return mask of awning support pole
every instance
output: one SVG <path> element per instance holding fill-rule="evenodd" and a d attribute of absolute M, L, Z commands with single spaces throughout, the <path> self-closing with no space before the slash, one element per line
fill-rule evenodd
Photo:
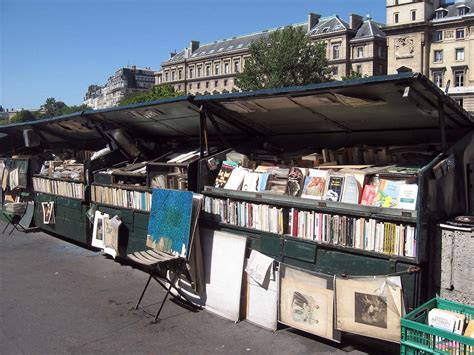
<path fill-rule="evenodd" d="M 446 132 L 445 115 L 444 108 L 444 104 L 442 100 L 438 100 L 438 110 L 439 120 L 441 139 L 441 148 L 443 153 L 446 153 L 447 149 Z"/>

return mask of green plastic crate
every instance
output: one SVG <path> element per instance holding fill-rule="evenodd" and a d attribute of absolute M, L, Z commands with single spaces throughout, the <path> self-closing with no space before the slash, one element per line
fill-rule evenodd
<path fill-rule="evenodd" d="M 469 320 L 474 319 L 474 307 L 438 298 L 434 298 L 404 316 L 401 320 L 401 333 L 400 354 L 454 354 L 458 355 L 469 354 L 474 354 L 474 338 L 470 338 L 428 326 L 428 313 L 431 309 L 436 308 L 447 310 L 466 315 L 466 325 Z"/>

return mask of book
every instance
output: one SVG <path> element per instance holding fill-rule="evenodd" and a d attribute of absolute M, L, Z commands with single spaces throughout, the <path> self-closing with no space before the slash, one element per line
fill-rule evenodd
<path fill-rule="evenodd" d="M 304 168 L 292 167 L 289 171 L 288 177 L 287 188 L 287 193 L 289 196 L 298 197 L 300 196 L 303 190 L 304 185 L 304 181 L 307 171 L 308 170 Z"/>
<path fill-rule="evenodd" d="M 233 162 L 229 161 L 224 161 L 222 164 L 221 168 L 215 181 L 215 185 L 214 186 L 218 188 L 224 188 L 231 175 L 232 171 L 238 166 Z"/>
<path fill-rule="evenodd" d="M 259 184 L 259 179 L 261 174 L 253 172 L 247 172 L 245 175 L 242 185 L 242 191 L 246 191 L 255 192 L 260 191 L 258 190 Z"/>
<path fill-rule="evenodd" d="M 428 325 L 438 329 L 458 334 L 462 334 L 464 327 L 465 319 L 465 315 L 441 309 L 436 308 L 429 310 L 428 317 Z"/>
<path fill-rule="evenodd" d="M 302 193 L 302 197 L 321 200 L 324 196 L 326 187 L 327 179 L 329 175 L 328 171 L 324 170 L 309 169 L 308 176 L 306 176 Z"/>
<path fill-rule="evenodd" d="M 374 205 L 380 207 L 388 207 L 393 208 L 398 207 L 398 201 L 399 197 L 400 189 L 402 182 L 393 180 L 380 179 L 380 183 L 377 192 L 376 197 L 374 201 Z"/>
<path fill-rule="evenodd" d="M 468 324 L 465 330 L 463 335 L 470 338 L 474 338 L 474 319 L 471 319 L 468 323 Z"/>
<path fill-rule="evenodd" d="M 241 188 L 243 181 L 245 177 L 248 172 L 249 171 L 243 168 L 234 168 L 224 187 L 224 189 L 237 190 Z"/>
<path fill-rule="evenodd" d="M 267 185 L 266 190 L 275 193 L 281 194 L 285 194 L 287 188 L 289 169 L 285 168 L 274 167 L 271 169 L 269 169 L 269 174 L 270 174 Z"/>
<path fill-rule="evenodd" d="M 364 187 L 362 195 L 360 204 L 365 205 L 372 206 L 377 192 L 377 186 L 368 184 L 367 183 Z"/>
<path fill-rule="evenodd" d="M 331 201 L 340 202 L 342 198 L 343 189 L 344 181 L 345 177 L 342 175 L 330 175 L 328 181 L 327 188 L 324 199 L 327 200 Z"/>
<path fill-rule="evenodd" d="M 418 185 L 416 184 L 403 184 L 400 186 L 398 208 L 410 210 L 414 210 L 416 209 L 416 205 L 418 190 Z"/>
<path fill-rule="evenodd" d="M 266 190 L 267 185 L 269 177 L 269 174 L 267 173 L 259 173 L 259 177 L 257 190 L 260 192 L 262 192 Z"/>
<path fill-rule="evenodd" d="M 359 203 L 360 195 L 360 191 L 359 184 L 357 180 L 353 175 L 348 174 L 345 176 L 344 183 L 341 202 L 348 203 L 357 204 Z"/>

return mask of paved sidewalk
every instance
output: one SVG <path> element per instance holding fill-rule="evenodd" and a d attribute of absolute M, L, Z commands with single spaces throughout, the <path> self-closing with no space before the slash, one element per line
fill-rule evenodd
<path fill-rule="evenodd" d="M 145 282 L 147 275 L 128 266 L 122 266 L 98 252 L 94 252 L 41 232 L 26 234 L 15 232 L 10 236 L 0 234 L 0 354 L 10 354 L 122 352 L 127 353 L 272 353 L 276 354 L 315 353 L 346 353 L 329 342 L 323 342 L 318 338 L 284 329 L 273 334 L 246 322 L 235 324 L 205 311 L 194 313 L 168 301 L 157 324 L 151 324 L 152 316 L 133 310 L 134 303 Z M 144 300 L 151 313 L 159 306 L 156 302 L 163 294 L 163 290 L 153 284 Z"/>

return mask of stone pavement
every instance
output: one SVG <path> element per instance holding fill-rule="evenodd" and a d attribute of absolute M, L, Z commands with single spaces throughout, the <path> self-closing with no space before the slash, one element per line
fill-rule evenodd
<path fill-rule="evenodd" d="M 244 321 L 237 324 L 204 311 L 194 313 L 171 302 L 166 303 L 158 324 L 151 324 L 152 316 L 141 311 L 132 310 L 147 277 L 145 273 L 127 266 L 123 266 L 98 252 L 89 250 L 41 232 L 24 234 L 16 231 L 11 236 L 0 235 L 0 354 L 77 353 L 186 353 L 190 354 L 213 353 L 276 353 L 280 354 L 311 353 L 362 353 L 343 344 L 339 345 L 287 329 L 280 330 L 273 334 Z M 164 291 L 152 283 L 143 302 L 151 313 L 156 311 Z M 386 345 L 368 348 L 359 341 L 359 349 L 371 352 L 386 352 Z"/>

